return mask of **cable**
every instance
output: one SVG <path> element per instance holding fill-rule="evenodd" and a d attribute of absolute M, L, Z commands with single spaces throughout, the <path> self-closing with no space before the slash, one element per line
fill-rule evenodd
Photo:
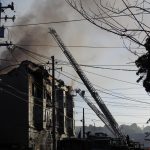
<path fill-rule="evenodd" d="M 125 107 L 138 108 L 136 107 L 141 108 L 148 108 L 149 110 L 149 107 L 145 107 L 140 105 L 136 105 L 132 104 L 131 106 L 131 103 L 124 103 L 116 102 L 112 102 L 104 100 L 104 102 L 111 106 L 118 106 Z M 82 103 L 85 101 L 75 100 L 76 101 Z M 93 99 L 91 99 L 93 104 L 96 104 L 96 102 L 93 102 Z M 114 104 L 116 105 L 111 105 Z M 91 98 L 92 98 L 92 97 L 91 96 Z"/>
<path fill-rule="evenodd" d="M 131 82 L 118 79 L 106 76 L 95 73 L 89 71 L 83 70 L 84 71 L 91 74 L 102 77 L 110 79 L 117 81 L 126 83 L 131 84 L 138 85 L 139 87 L 139 84 L 133 83 Z M 125 68 L 124 71 L 138 71 L 136 70 L 125 70 Z M 106 68 L 109 69 L 115 70 L 112 68 Z M 123 69 L 116 69 L 119 70 L 123 70 Z M 71 66 L 70 66 L 68 67 L 73 67 Z M 107 69 L 105 68 L 104 68 L 102 69 Z M 80 66 L 82 66 L 81 64 Z M 65 72 L 64 70 L 63 72 Z M 99 66 L 99 68 L 100 68 L 100 67 Z M 102 68 L 102 67 L 101 66 L 101 68 Z"/>
<path fill-rule="evenodd" d="M 13 86 L 9 85 L 11 84 L 6 84 L 6 82 L 3 86 L 3 90 L 5 86 L 14 90 L 18 93 L 22 95 L 24 95 L 28 96 L 29 94 L 18 89 Z M 44 102 L 40 100 L 44 100 L 42 98 L 38 98 L 38 97 L 32 95 L 32 97 L 36 99 L 38 102 L 42 103 Z M 1 82 L 0 85 L 2 84 Z M 31 97 L 31 96 L 30 95 L 30 97 Z M 48 104 L 48 103 L 47 102 L 47 104 Z"/>
<path fill-rule="evenodd" d="M 133 70 L 129 69 L 125 69 L 115 68 L 110 68 L 106 67 L 108 68 L 104 67 L 93 66 L 85 65 L 79 65 L 81 66 L 93 68 L 100 69 L 110 70 L 114 70 L 117 71 L 115 70 L 120 71 L 137 71 L 139 70 L 135 70 L 131 69 Z"/>
<path fill-rule="evenodd" d="M 8 92 L 7 91 L 7 93 L 8 93 Z"/>
<path fill-rule="evenodd" d="M 26 76 L 20 71 L 17 69 L 17 70 L 25 79 L 28 78 L 28 75 L 25 69 L 24 70 L 25 74 L 26 72 Z M 43 92 L 43 89 L 35 80 L 34 84 L 35 83 L 39 86 L 40 86 L 40 88 Z M 12 53 L 11 54 L 13 58 L 14 58 L 17 63 L 18 61 Z M 35 60 L 42 62 L 40 60 L 34 57 L 31 58 L 37 59 Z M 49 93 L 48 90 L 47 92 Z"/>
<path fill-rule="evenodd" d="M 95 84 L 92 85 L 95 85 L 96 87 L 98 87 L 104 90 L 104 91 L 108 91 L 110 92 L 118 95 L 118 94 L 125 97 L 122 93 L 115 92 L 108 89 L 103 88 Z M 77 77 L 72 75 L 73 75 L 65 71 L 63 71 L 61 72 L 62 75 L 62 72 L 63 72 L 67 74 L 66 77 L 70 78 L 71 79 L 74 80 L 73 78 L 77 78 L 80 79 L 80 78 Z M 77 80 L 75 80 L 77 82 L 84 85 L 83 83 Z M 69 74 L 71 76 L 74 77 L 72 78 L 67 75 Z M 130 98 L 128 97 L 128 98 Z M 57 71 L 58 72 L 58 71 Z M 59 72 L 60 73 L 60 72 Z M 64 74 L 63 74 L 64 75 Z"/>
<path fill-rule="evenodd" d="M 14 46 L 19 49 L 27 52 L 35 55 L 46 59 L 51 60 L 51 58 L 38 53 L 34 52 L 22 47 L 15 45 Z"/>
<path fill-rule="evenodd" d="M 12 96 L 14 96 L 20 99 L 20 100 L 22 100 L 22 102 L 26 102 L 26 103 L 29 103 L 37 106 L 42 108 L 42 109 L 46 110 L 50 108 L 45 107 L 35 103 L 30 102 L 25 99 L 19 96 L 17 96 L 17 95 L 5 89 L 4 90 L 1 87 L 0 90 L 3 90 L 3 92 L 6 92 L 8 94 L 12 95 Z M 63 116 L 65 116 L 66 118 L 68 118 L 72 120 L 72 118 L 69 117 L 64 115 Z M 56 109 L 59 109 L 56 107 Z M 60 110 L 59 110 L 60 111 Z M 60 113 L 60 112 L 59 112 Z M 62 114 L 62 113 L 61 113 Z M 74 119 L 73 119 L 74 120 Z"/>
<path fill-rule="evenodd" d="M 128 88 L 117 88 L 111 89 L 112 91 L 115 90 L 132 90 L 139 89 L 143 89 L 143 87 L 130 87 Z"/>
<path fill-rule="evenodd" d="M 98 76 L 102 77 L 113 80 L 126 83 L 131 84 L 138 85 L 139 87 L 139 84 L 133 83 L 131 82 L 118 79 L 106 76 L 95 73 L 88 71 L 84 70 L 85 72 Z M 141 85 L 140 84 L 140 86 L 141 86 Z"/>
<path fill-rule="evenodd" d="M 119 49 L 123 49 L 121 48 L 126 49 L 126 47 L 119 46 L 121 47 L 117 46 L 99 46 L 85 45 L 69 45 L 65 47 L 72 48 L 84 48 L 97 49 L 101 49 L 99 48 L 104 49 L 110 49 L 114 48 L 115 50 L 115 48 Z M 59 48 L 59 46 L 48 44 L 26 44 L 16 43 L 18 44 L 14 44 L 14 45 L 32 47 L 30 46 L 35 47 L 33 46 L 37 47 L 35 46 L 40 47 L 44 46 L 45 48 L 45 46 L 48 47 L 46 46 L 50 47 L 48 46 L 52 47 Z M 138 49 L 145 50 L 145 48 L 143 48 L 131 47 L 131 49 L 135 49 L 138 50 L 136 49 L 140 50 Z"/>
<path fill-rule="evenodd" d="M 128 69 L 114 68 L 104 67 L 100 67 L 100 64 L 99 66 L 91 65 L 85 65 L 79 64 L 79 66 L 91 68 L 98 69 L 110 70 L 119 71 L 135 71 L 133 72 L 137 71 L 139 70 L 132 69 Z M 60 65 L 64 65 L 70 67 L 72 67 L 68 64 L 58 64 Z M 85 71 L 85 70 L 84 69 L 84 71 Z"/>
<path fill-rule="evenodd" d="M 21 27 L 34 26 L 43 25 L 54 24 L 65 23 L 78 22 L 82 21 L 86 21 L 86 19 L 73 19 L 71 20 L 66 20 L 58 21 L 44 22 L 35 23 L 23 24 L 14 25 L 6 26 L 7 27 L 12 27 L 10 28 L 15 27 Z"/>
<path fill-rule="evenodd" d="M 135 118 L 136 117 L 141 118 L 145 117 L 149 117 L 150 115 L 114 115 L 112 116 L 121 117 L 134 117 Z M 89 115 L 96 116 L 94 113 L 85 112 L 85 115 Z M 74 112 L 77 114 L 83 114 L 83 112 Z"/>
<path fill-rule="evenodd" d="M 125 69 L 121 69 L 111 68 L 107 68 L 95 66 L 89 65 L 84 65 L 80 64 L 80 66 L 88 67 L 97 68 L 103 69 L 116 70 L 129 71 L 136 71 L 138 70 Z M 43 58 L 45 58 L 49 60 L 50 60 L 50 58 L 46 56 L 33 52 L 22 47 L 16 46 L 18 48 L 33 54 Z"/>
<path fill-rule="evenodd" d="M 121 99 L 128 100 L 126 101 L 131 101 L 141 103 L 150 105 L 150 103 L 148 102 L 138 100 L 128 97 L 123 97 L 111 94 L 112 93 L 105 92 L 101 90 L 97 89 L 97 90 L 101 92 L 112 96 L 117 97 Z"/>
<path fill-rule="evenodd" d="M 28 74 L 24 68 L 24 72 L 27 74 L 25 75 L 20 71 L 17 69 L 15 70 L 17 71 L 26 79 L 28 79 Z M 38 86 L 41 91 L 43 91 L 43 87 L 38 83 L 35 81 L 34 80 L 34 85 L 35 83 L 37 87 Z M 3 70 L 7 68 L 8 68 L 8 66 L 4 68 L 3 69 Z M 47 92 L 50 94 L 48 90 Z M 12 66 L 11 64 L 9 67 Z M 16 64 L 19 65 L 21 64 Z M 36 60 L 37 60 L 37 59 L 36 58 Z M 1 71 L 1 70 L 0 69 L 0 71 Z"/>
<path fill-rule="evenodd" d="M 135 106 L 125 105 L 121 105 L 117 104 L 119 105 L 115 104 L 115 105 L 107 102 L 105 101 L 103 102 L 107 103 L 108 106 L 121 107 L 131 109 L 138 109 L 136 108 L 140 109 L 138 108 L 145 109 L 149 110 L 149 107 Z M 95 104 L 96 104 L 96 103 L 95 102 Z"/>
<path fill-rule="evenodd" d="M 10 61 L 12 60 L 4 59 L 0 59 L 0 61 L 12 62 Z"/>
<path fill-rule="evenodd" d="M 18 92 L 22 94 L 24 94 L 28 95 L 28 93 L 23 93 L 25 92 L 20 91 L 14 87 L 10 85 L 7 84 L 7 86 Z M 39 85 L 36 81 L 35 83 L 39 86 L 40 86 L 40 90 L 44 91 L 43 90 L 43 89 L 40 84 Z M 22 74 L 20 75 L 24 75 L 22 76 L 25 77 L 25 78 L 27 77 L 23 74 L 22 73 L 22 71 L 21 73 L 18 69 L 16 70 Z M 38 98 L 33 96 L 35 98 L 39 101 L 42 102 L 39 100 L 42 100 Z M 27 76 L 26 70 L 24 70 L 26 74 Z M 48 90 L 47 92 L 50 94 Z M 46 88 L 45 87 L 45 89 L 46 89 Z"/>
<path fill-rule="evenodd" d="M 21 64 L 12 64 L 14 65 L 9 65 L 4 67 L 0 69 L 0 72 L 4 71 L 4 70 L 9 68 L 12 67 L 20 65 Z"/>
<path fill-rule="evenodd" d="M 141 103 L 150 105 L 150 103 L 148 102 L 147 102 L 143 101 L 145 102 L 138 100 L 128 97 L 124 97 L 112 94 L 112 93 L 105 92 L 101 90 L 97 89 L 97 91 L 99 91 L 108 95 L 110 95 L 114 97 L 119 97 L 117 98 L 123 99 L 129 101 L 131 101 Z M 64 76 L 71 79 L 72 80 L 83 85 L 85 85 L 83 83 L 72 78 L 58 71 L 56 72 L 58 72 Z M 97 86 L 97 85 L 96 84 L 96 86 Z M 99 87 L 99 86 L 98 85 L 98 87 Z"/>
<path fill-rule="evenodd" d="M 5 26 L 8 27 L 12 27 L 10 28 L 15 27 L 20 27 L 35 26 L 40 25 L 55 24 L 68 23 L 77 22 L 86 21 L 88 20 L 84 18 L 82 19 L 75 19 L 67 20 L 57 21 L 43 22 L 36 23 L 22 24 L 15 25 Z M 121 14 L 123 15 L 115 15 L 110 17 L 115 17 L 117 18 L 123 16 L 128 16 L 128 14 L 123 14 L 125 15 Z M 109 17 L 99 17 L 96 19 L 102 19 L 109 18 Z M 135 15 L 139 15 L 142 13 L 135 13 L 137 14 L 133 14 Z M 146 14 L 150 14 L 148 13 L 143 13 Z M 95 19 L 97 18 L 93 18 Z"/>

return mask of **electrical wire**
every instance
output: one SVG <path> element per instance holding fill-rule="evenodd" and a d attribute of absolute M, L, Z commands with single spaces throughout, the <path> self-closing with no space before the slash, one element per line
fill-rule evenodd
<path fill-rule="evenodd" d="M 99 65 L 100 66 L 90 65 L 85 65 L 79 64 L 79 66 L 90 68 L 99 69 L 109 70 L 118 71 L 129 71 L 130 72 L 131 71 L 136 72 L 134 71 L 139 71 L 134 69 L 129 69 L 115 68 L 106 67 L 102 67 Z M 66 64 L 58 64 L 60 65 L 64 65 L 70 67 L 72 67 L 70 65 Z"/>
<path fill-rule="evenodd" d="M 104 90 L 104 91 L 108 91 L 114 94 L 117 94 L 117 95 L 119 94 L 119 95 L 124 96 L 122 93 L 114 92 L 115 91 L 109 90 L 110 89 L 103 88 L 95 84 L 92 84 L 95 85 L 96 87 L 98 87 Z M 80 78 L 78 78 L 78 77 L 74 76 L 72 74 L 68 73 L 68 72 L 64 71 L 61 72 L 61 73 L 64 72 L 66 74 L 67 74 L 66 77 L 70 77 L 68 75 L 72 76 L 70 79 L 74 80 L 73 78 L 76 78 L 80 80 Z M 77 82 L 81 84 L 84 84 L 81 82 L 77 80 L 75 80 Z M 72 78 L 72 77 L 74 77 Z M 58 72 L 58 71 L 57 71 Z M 59 72 L 60 73 L 60 72 Z M 64 74 L 63 75 L 64 75 Z"/>
<path fill-rule="evenodd" d="M 137 118 L 149 117 L 150 115 L 124 115 L 120 114 L 122 115 L 114 115 L 112 116 L 119 117 L 135 117 L 133 118 L 137 117 L 135 118 L 139 117 Z M 85 112 L 85 115 L 89 115 L 96 116 L 94 113 Z M 83 114 L 83 112 L 74 112 L 77 114 Z"/>
<path fill-rule="evenodd" d="M 146 104 L 150 105 L 150 103 L 148 102 L 138 100 L 128 97 L 125 96 L 125 97 L 120 96 L 110 93 L 103 91 L 99 89 L 96 90 L 99 91 L 108 95 L 110 95 L 114 97 L 115 97 L 129 101 L 140 103 Z M 85 85 L 81 82 L 76 80 L 61 72 L 57 71 L 58 72 L 64 76 L 74 81 L 83 85 Z"/>
<path fill-rule="evenodd" d="M 42 106 L 36 103 L 30 102 L 23 98 L 5 89 L 0 88 L 0 90 L 4 91 L 2 92 L 6 92 L 6 93 L 19 99 L 23 102 L 29 103 L 37 106 L 45 110 L 46 110 L 50 109 L 44 106 Z M 67 116 L 66 116 L 60 112 L 60 109 L 59 112 L 60 113 L 65 117 L 69 119 L 73 120 L 75 120 L 71 118 Z M 55 107 L 56 109 L 58 108 L 56 107 Z"/>
<path fill-rule="evenodd" d="M 90 71 L 82 70 L 88 73 L 90 73 L 90 74 L 96 75 L 96 76 L 104 77 L 104 78 L 111 79 L 111 80 L 119 81 L 119 82 L 128 83 L 128 84 L 138 85 L 139 86 L 139 84 L 136 84 L 137 83 L 129 82 L 129 81 L 125 81 L 120 79 L 116 79 L 116 78 L 108 77 L 109 76 L 101 75 L 96 73 L 90 72 Z M 140 85 L 140 86 L 142 86 Z"/>
<path fill-rule="evenodd" d="M 72 48 L 83 48 L 98 49 L 126 49 L 126 47 L 118 46 L 99 46 L 85 45 L 68 45 L 65 47 Z M 18 44 L 13 44 L 15 45 L 29 47 L 37 47 L 35 46 L 40 47 L 46 47 L 44 46 L 49 47 L 59 48 L 59 46 L 48 44 L 26 44 L 16 43 Z M 133 47 L 131 47 L 131 49 L 135 49 L 138 50 L 136 49 L 141 50 L 139 49 L 144 50 L 145 50 L 145 48 Z"/>
<path fill-rule="evenodd" d="M 116 70 L 129 71 L 136 71 L 138 70 L 134 70 L 132 69 L 133 70 L 129 69 L 122 69 L 112 68 L 108 68 L 104 67 L 106 68 L 102 67 L 93 65 L 88 65 L 78 64 L 81 66 L 87 67 L 98 68 L 103 69 Z M 19 46 L 15 46 L 18 48 L 24 51 L 31 53 L 35 55 L 46 59 L 51 60 L 51 58 L 43 55 L 41 54 L 35 53 L 37 52 L 33 52 L 29 50 L 28 50 L 25 48 Z M 34 59 L 35 59 L 35 58 L 34 57 Z M 46 62 L 45 61 L 45 63 L 46 63 Z"/>
<path fill-rule="evenodd" d="M 68 20 L 54 21 L 43 22 L 35 23 L 22 24 L 12 25 L 6 26 L 7 27 L 12 27 L 10 28 L 19 27 L 36 26 L 43 25 L 56 24 L 69 23 L 76 22 L 87 21 L 87 19 L 83 18 L 79 19 L 72 19 Z M 124 14 L 120 15 L 116 15 L 110 17 L 116 18 L 130 15 L 128 14 Z M 108 16 L 106 17 L 107 16 L 103 17 L 99 17 L 96 19 L 101 19 L 110 18 Z M 142 13 L 136 13 L 133 15 L 139 15 Z M 146 14 L 150 14 L 148 13 L 143 13 Z"/>
<path fill-rule="evenodd" d="M 136 105 L 129 103 L 124 103 L 116 102 L 112 102 L 104 100 L 104 102 L 111 106 L 119 106 L 124 107 L 135 108 L 139 107 L 137 108 L 148 108 L 149 110 L 149 107 L 145 107 L 140 105 Z M 83 103 L 84 101 L 77 100 L 73 100 L 81 103 Z M 97 103 L 93 101 L 92 97 L 91 96 L 92 103 L 95 104 Z"/>

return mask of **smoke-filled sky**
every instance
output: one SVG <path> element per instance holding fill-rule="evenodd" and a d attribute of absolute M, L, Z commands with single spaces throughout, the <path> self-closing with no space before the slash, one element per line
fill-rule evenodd
<path fill-rule="evenodd" d="M 138 58 L 124 48 L 122 40 L 117 36 L 102 30 L 86 21 L 45 24 L 41 25 L 37 23 L 58 22 L 68 20 L 80 19 L 83 18 L 64 1 L 66 0 L 27 0 L 25 1 L 15 0 L 16 18 L 15 23 L 11 24 L 14 27 L 10 27 L 10 21 L 4 24 L 8 26 L 9 36 L 6 37 L 14 43 L 31 51 L 50 57 L 53 55 L 58 59 L 58 68 L 63 67 L 63 71 L 56 74 L 57 78 L 63 79 L 67 85 L 71 85 L 75 88 L 81 88 L 86 91 L 87 96 L 91 99 L 90 95 L 84 86 L 76 81 L 82 82 L 70 65 L 63 65 L 65 61 L 69 62 L 65 57 L 60 48 L 51 46 L 57 45 L 49 33 L 49 27 L 55 28 L 57 32 L 67 46 L 80 46 L 78 47 L 67 47 L 71 52 L 79 64 L 97 66 L 100 68 L 82 67 L 89 79 L 93 84 L 117 121 L 120 124 L 129 124 L 136 123 L 140 126 L 145 126 L 150 114 L 149 105 L 140 103 L 134 101 L 138 100 L 142 101 L 149 102 L 149 97 L 142 86 L 142 83 L 136 83 L 137 78 L 136 73 L 137 68 L 134 66 L 134 61 Z M 94 124 L 95 122 L 96 126 L 103 125 L 81 98 L 77 96 L 75 99 L 75 106 L 76 125 L 81 125 L 82 113 L 82 108 L 85 108 L 86 125 Z M 1 47 L 2 51 L 1 56 L 2 60 L 6 58 L 12 60 L 12 63 L 16 63 L 15 60 L 20 61 L 24 59 L 28 59 L 40 63 L 48 61 L 48 60 L 43 59 L 39 61 L 40 58 L 36 56 L 23 52 L 19 49 L 15 49 L 12 56 L 9 51 Z M 10 3 L 9 0 L 5 1 L 4 4 Z M 134 70 L 132 71 L 126 71 L 121 69 Z M 31 26 L 26 24 L 37 24 Z M 26 25 L 24 26 L 14 26 L 16 25 Z M 14 13 L 7 12 L 11 15 Z M 67 75 L 68 77 L 64 76 L 63 74 Z"/>

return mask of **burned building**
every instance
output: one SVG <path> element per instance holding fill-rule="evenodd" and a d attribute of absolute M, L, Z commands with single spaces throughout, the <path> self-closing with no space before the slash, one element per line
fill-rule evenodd
<path fill-rule="evenodd" d="M 6 74 L 0 75 L 0 100 L 1 98 L 0 113 L 1 122 L 0 127 L 0 147 L 8 147 L 9 150 L 12 147 L 16 147 L 19 149 L 40 149 L 42 146 L 42 149 L 51 149 L 52 143 L 52 128 L 53 130 L 52 121 L 52 86 L 52 78 L 44 67 L 33 63 L 29 61 L 25 61 L 20 64 L 20 66 L 12 70 Z M 71 94 L 71 87 L 65 86 L 63 82 L 55 79 L 56 99 L 56 131 L 56 136 L 59 140 L 64 137 L 69 137 L 74 136 L 74 128 L 73 101 L 73 97 Z"/>
<path fill-rule="evenodd" d="M 66 87 L 63 86 L 62 88 L 57 88 L 56 91 L 56 99 L 58 107 L 57 112 L 57 121 L 58 131 L 58 135 L 62 135 L 62 137 L 60 138 L 73 137 L 75 134 L 75 123 L 73 119 L 71 118 L 74 118 L 74 113 L 72 108 L 74 108 L 73 97 L 71 94 L 71 92 L 72 88 L 68 86 Z"/>

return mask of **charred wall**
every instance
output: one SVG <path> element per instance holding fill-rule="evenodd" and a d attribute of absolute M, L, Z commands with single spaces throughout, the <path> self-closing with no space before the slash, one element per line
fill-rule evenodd
<path fill-rule="evenodd" d="M 58 88 L 57 87 L 56 94 L 56 100 L 58 105 L 57 114 L 57 118 L 58 132 L 60 135 L 63 134 L 64 134 L 64 114 L 65 116 L 64 111 L 64 101 L 65 103 L 64 98 L 64 91 L 62 89 Z"/>
<path fill-rule="evenodd" d="M 73 110 L 74 106 L 73 97 L 71 94 L 71 89 L 70 88 L 72 87 L 68 87 L 68 91 L 66 93 L 66 124 L 67 132 L 69 137 L 72 136 L 74 136 L 74 115 L 73 112 L 74 114 Z"/>
<path fill-rule="evenodd" d="M 19 68 L 12 71 L 5 75 L 1 75 L 0 78 L 0 97 L 1 101 L 0 110 L 0 145 L 6 144 L 27 145 L 28 143 L 28 135 L 26 134 L 28 131 L 28 88 L 26 70 L 22 67 Z"/>
<path fill-rule="evenodd" d="M 33 80 L 32 87 L 32 93 L 34 106 L 33 107 L 33 121 L 34 121 L 33 123 L 36 130 L 41 131 L 43 128 L 43 76 L 39 73 L 33 73 L 32 76 Z"/>

